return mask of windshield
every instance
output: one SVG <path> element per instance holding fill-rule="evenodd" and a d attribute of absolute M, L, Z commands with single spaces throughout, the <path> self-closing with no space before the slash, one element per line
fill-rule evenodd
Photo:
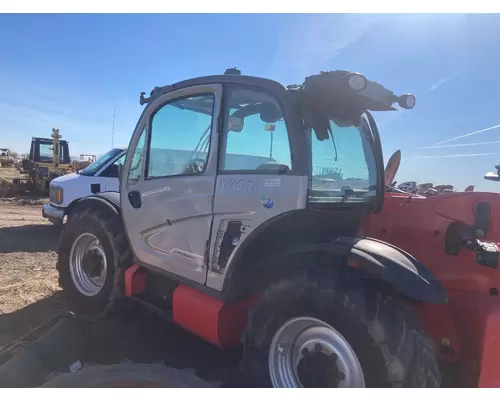
<path fill-rule="evenodd" d="M 359 124 L 355 124 L 337 121 L 330 121 L 331 132 L 328 140 L 319 141 L 314 133 L 309 133 L 312 167 L 312 190 L 309 201 L 314 202 L 369 202 L 377 196 L 376 186 L 377 180 L 375 159 L 372 148 L 373 136 L 365 115 L 363 115 Z"/>
<path fill-rule="evenodd" d="M 79 174 L 87 176 L 93 176 L 105 165 L 113 158 L 122 152 L 124 150 L 115 148 L 100 157 L 95 161 L 79 172 Z"/>
<path fill-rule="evenodd" d="M 40 143 L 39 148 L 39 161 L 43 163 L 53 163 L 53 143 Z M 67 147 L 67 143 L 62 140 L 59 144 L 59 162 L 64 163 L 68 156 L 66 151 Z"/>

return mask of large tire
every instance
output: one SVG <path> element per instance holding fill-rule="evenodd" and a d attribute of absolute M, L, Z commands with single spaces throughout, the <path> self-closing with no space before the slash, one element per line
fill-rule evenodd
<path fill-rule="evenodd" d="M 182 370 L 176 369 L 159 364 L 137 364 L 132 363 L 124 364 L 87 366 L 76 372 L 63 374 L 55 377 L 46 382 L 42 387 L 55 388 L 102 388 L 139 387 L 184 388 L 208 388 L 218 386 L 210 382 L 206 381 L 195 375 L 194 371 L 190 370 Z"/>
<path fill-rule="evenodd" d="M 57 269 L 59 273 L 59 283 L 66 295 L 72 309 L 77 313 L 96 316 L 102 316 L 112 310 L 120 299 L 124 297 L 124 272 L 132 263 L 132 257 L 120 216 L 107 207 L 96 205 L 95 207 L 81 206 L 74 209 L 68 217 L 65 228 L 62 233 L 58 254 Z M 94 235 L 102 245 L 106 258 L 107 269 L 105 279 L 99 292 L 91 296 L 82 294 L 75 284 L 70 271 L 70 257 L 73 244 L 78 237 L 86 233 Z"/>
<path fill-rule="evenodd" d="M 281 282 L 269 288 L 251 311 L 244 339 L 242 366 L 249 385 L 259 387 L 272 387 L 269 361 L 271 345 L 275 333 L 288 321 L 297 317 L 311 317 L 319 320 L 332 327 L 344 337 L 357 357 L 363 374 L 365 387 L 439 387 L 441 378 L 437 364 L 433 342 L 423 331 L 416 313 L 412 307 L 392 296 L 382 293 L 381 286 L 374 281 L 356 272 L 327 277 L 321 273 L 307 273 Z"/>

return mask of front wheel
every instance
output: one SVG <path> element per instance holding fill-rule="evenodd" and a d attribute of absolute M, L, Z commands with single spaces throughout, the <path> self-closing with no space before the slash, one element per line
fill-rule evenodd
<path fill-rule="evenodd" d="M 289 280 L 284 280 L 268 289 L 250 314 L 248 325 L 244 340 L 242 365 L 250 386 L 262 387 L 440 387 L 440 377 L 432 341 L 424 332 L 414 310 L 395 298 L 381 293 L 374 282 L 355 274 L 348 273 L 334 278 L 319 275 L 315 277 L 305 275 Z"/>
<path fill-rule="evenodd" d="M 75 209 L 67 222 L 64 230 L 61 235 L 61 240 L 58 255 L 57 267 L 59 274 L 59 283 L 68 298 L 71 307 L 74 311 L 85 314 L 98 315 L 104 314 L 113 308 L 117 300 L 123 297 L 124 285 L 124 270 L 132 264 L 131 255 L 125 235 L 120 216 L 109 209 L 97 206 L 93 209 L 91 205 Z"/>

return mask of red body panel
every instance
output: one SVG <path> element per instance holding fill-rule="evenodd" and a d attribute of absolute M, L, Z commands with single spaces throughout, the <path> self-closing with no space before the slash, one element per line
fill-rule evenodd
<path fill-rule="evenodd" d="M 141 293 L 145 290 L 147 274 L 140 267 L 136 265 L 132 265 L 132 266 L 128 268 L 125 272 L 125 296 L 132 296 Z"/>
<path fill-rule="evenodd" d="M 192 333 L 215 345 L 220 346 L 218 324 L 219 315 L 224 305 L 221 301 L 184 285 L 180 285 L 174 292 L 173 301 L 173 321 L 180 326 Z"/>
<path fill-rule="evenodd" d="M 225 305 L 222 301 L 187 286 L 183 285 L 179 285 L 174 291 L 173 310 L 173 321 L 180 326 L 194 334 L 221 348 L 225 348 L 240 343 L 241 334 L 244 330 L 247 320 L 248 309 L 255 299 L 249 299 L 245 301 L 229 305 Z"/>
<path fill-rule="evenodd" d="M 454 221 L 460 221 L 473 226 L 475 205 L 479 202 L 488 202 L 491 207 L 488 232 L 484 240 L 496 243 L 500 241 L 500 195 L 492 193 L 470 192 L 460 192 L 425 198 L 415 198 L 409 201 L 407 195 L 393 194 L 386 194 L 383 212 L 368 216 L 359 234 L 380 239 L 400 247 L 414 256 L 428 268 L 447 290 L 449 299 L 447 305 L 434 305 L 426 304 L 415 306 L 428 333 L 432 335 L 440 352 L 439 357 L 443 360 L 457 363 L 460 376 L 460 384 L 465 386 L 500 387 L 500 297 L 496 294 L 500 287 L 500 270 L 483 266 L 476 263 L 475 252 L 463 248 L 458 255 L 448 255 L 445 251 L 445 236 L 449 224 Z"/>
<path fill-rule="evenodd" d="M 172 310 L 173 322 L 199 337 L 219 347 L 224 348 L 239 344 L 247 322 L 247 317 L 250 306 L 256 301 L 258 295 L 234 304 L 225 304 L 220 300 L 185 285 L 179 284 L 173 292 Z M 125 295 L 131 297 L 139 295 L 146 290 L 148 275 L 147 271 L 134 264 L 125 271 Z"/>
<path fill-rule="evenodd" d="M 458 220 L 470 225 L 474 225 L 474 207 L 479 202 L 488 202 L 491 206 L 491 212 L 489 230 L 485 239 L 494 242 L 500 241 L 500 195 L 491 193 L 468 192 L 446 194 L 425 198 L 415 198 L 408 203 L 408 196 L 394 195 L 387 195 L 385 201 L 384 208 L 382 212 L 368 216 L 359 234 L 380 239 L 395 245 L 407 251 L 428 267 L 447 290 L 457 290 L 478 291 L 482 293 L 488 293 L 490 288 L 500 288 L 500 269 L 489 268 L 476 264 L 475 253 L 464 248 L 457 256 L 449 255 L 445 252 L 445 237 L 448 226 L 451 222 Z"/>

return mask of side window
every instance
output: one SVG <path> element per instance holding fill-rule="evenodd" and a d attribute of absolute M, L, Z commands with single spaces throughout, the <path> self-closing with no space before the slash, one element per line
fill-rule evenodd
<path fill-rule="evenodd" d="M 289 139 L 281 108 L 273 97 L 264 92 L 248 89 L 233 88 L 227 91 L 227 102 L 225 112 L 226 129 L 225 134 L 225 143 L 222 147 L 220 171 L 241 171 L 249 172 L 258 171 L 263 173 L 278 174 L 288 173 L 291 169 L 291 159 Z"/>
<path fill-rule="evenodd" d="M 123 168 L 124 161 L 125 157 L 125 153 L 122 155 L 111 164 L 102 172 L 100 176 L 104 177 L 117 178 L 119 177 Z"/>
<path fill-rule="evenodd" d="M 332 121 L 330 122 L 331 134 L 327 140 L 319 141 L 314 133 L 310 133 L 310 145 L 312 165 L 312 188 L 310 201 L 317 202 L 353 202 L 368 201 L 377 195 L 376 186 L 377 182 L 375 157 L 370 142 L 371 132 L 368 124 L 354 124 L 353 122 L 341 121 Z"/>
<path fill-rule="evenodd" d="M 143 153 L 145 143 L 146 135 L 146 128 L 144 128 L 142 132 L 137 145 L 134 151 L 127 179 L 127 186 L 135 185 L 140 179 L 142 171 L 142 167 Z"/>
<path fill-rule="evenodd" d="M 205 170 L 209 155 L 212 124 L 212 118 L 215 99 L 214 94 L 206 94 L 174 100 L 160 108 L 154 115 L 151 122 L 151 131 L 149 147 L 149 155 L 147 169 L 147 179 L 181 175 L 200 174 Z"/>
<path fill-rule="evenodd" d="M 51 144 L 40 144 L 39 149 L 40 158 L 40 162 L 52 162 L 53 158 L 53 152 L 52 148 L 53 148 Z"/>

